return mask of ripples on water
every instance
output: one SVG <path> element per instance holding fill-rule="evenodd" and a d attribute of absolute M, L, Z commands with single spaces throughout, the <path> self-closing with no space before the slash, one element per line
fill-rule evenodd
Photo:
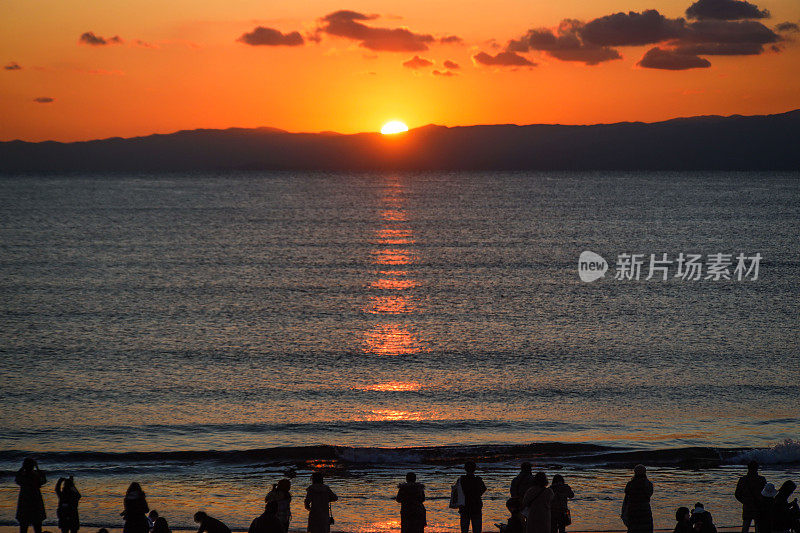
<path fill-rule="evenodd" d="M 314 444 L 385 447 L 528 443 L 541 441 L 590 442 L 654 450 L 689 446 L 760 447 L 798 436 L 797 297 L 800 293 L 797 253 L 800 186 L 797 174 L 441 174 L 371 175 L 270 173 L 266 174 L 3 178 L 0 182 L 0 286 L 2 321 L 0 328 L 0 449 L 37 451 L 249 449 Z M 243 526 L 257 510 L 265 483 L 282 471 L 256 465 L 233 467 L 204 462 L 160 468 L 156 465 L 100 465 L 83 479 L 98 516 L 113 520 L 115 495 L 135 475 L 145 475 L 152 495 L 179 514 L 205 505 Z M 579 282 L 576 270 L 578 254 L 589 248 L 613 263 L 617 253 L 762 253 L 761 278 L 756 282 Z M 352 528 L 364 523 L 358 512 L 381 518 L 373 529 L 391 528 L 393 486 L 407 468 L 420 469 L 431 487 L 445 495 L 456 470 L 419 465 L 373 466 L 337 471 L 334 481 L 346 495 L 336 523 Z M 585 498 L 576 502 L 576 526 L 617 526 L 617 498 L 627 472 L 584 466 L 569 473 Z M 706 492 L 725 518 L 737 515 L 729 491 L 735 473 L 719 468 L 693 473 L 664 469 L 656 481 L 671 491 L 664 505 L 692 503 Z M 510 462 L 486 473 L 495 488 L 489 510 L 501 518 Z M 15 489 L 6 475 L 0 490 L 0 520 L 12 520 Z M 431 502 L 432 524 L 456 524 L 442 500 Z M 700 476 L 710 479 L 699 495 L 693 484 Z M 671 509 L 663 508 L 662 525 L 670 525 Z"/>

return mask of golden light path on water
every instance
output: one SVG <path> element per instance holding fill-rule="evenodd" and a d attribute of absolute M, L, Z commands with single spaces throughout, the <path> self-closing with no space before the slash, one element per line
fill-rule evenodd
<path fill-rule="evenodd" d="M 365 354 L 376 356 L 408 356 L 423 352 L 423 345 L 409 319 L 418 308 L 410 290 L 419 287 L 419 281 L 411 277 L 413 272 L 411 268 L 417 259 L 413 246 L 415 242 L 405 204 L 406 186 L 399 177 L 389 177 L 383 184 L 379 199 L 379 225 L 375 231 L 375 248 L 370 253 L 370 262 L 379 269 L 374 273 L 376 277 L 366 285 L 369 292 L 368 301 L 362 311 L 379 319 L 387 318 L 377 322 L 363 334 L 363 350 Z M 368 414 L 368 419 L 388 421 L 399 420 L 423 420 L 431 417 L 422 413 L 388 409 L 377 409 Z M 419 390 L 419 383 L 374 384 L 369 390 L 380 392 L 409 392 Z"/>

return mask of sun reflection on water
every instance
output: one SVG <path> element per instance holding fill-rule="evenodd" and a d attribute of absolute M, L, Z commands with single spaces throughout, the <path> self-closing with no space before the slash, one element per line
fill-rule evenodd
<path fill-rule="evenodd" d="M 367 283 L 367 289 L 378 292 L 369 295 L 362 311 L 371 315 L 388 319 L 375 324 L 364 332 L 362 349 L 366 354 L 384 356 L 410 355 L 423 352 L 423 345 L 415 332 L 415 328 L 405 320 L 398 322 L 399 317 L 408 317 L 417 310 L 417 304 L 409 290 L 419 287 L 420 283 L 411 277 L 409 267 L 417 261 L 412 247 L 415 243 L 412 230 L 407 224 L 408 215 L 405 209 L 405 185 L 398 176 L 385 179 L 381 198 L 380 224 L 376 231 L 378 247 L 370 252 L 372 264 L 390 267 L 378 271 L 378 278 Z M 385 389 L 409 391 L 413 389 Z"/>
<path fill-rule="evenodd" d="M 365 333 L 364 352 L 375 355 L 409 355 L 420 353 L 423 349 L 422 345 L 414 333 L 402 326 L 391 324 L 380 324 Z"/>

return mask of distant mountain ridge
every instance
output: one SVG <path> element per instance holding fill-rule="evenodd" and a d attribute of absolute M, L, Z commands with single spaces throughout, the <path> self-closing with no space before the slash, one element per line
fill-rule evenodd
<path fill-rule="evenodd" d="M 274 128 L 231 128 L 223 130 L 200 129 L 130 138 L 116 138 L 68 143 L 48 141 L 37 143 L 18 141 L 0 142 L 0 172 L 145 171 L 238 170 L 654 170 L 800 170 L 800 109 L 780 114 L 753 116 L 703 116 L 673 119 L 656 123 L 628 122 L 579 126 L 565 125 L 487 125 L 452 127 L 429 125 L 401 134 L 387 136 L 376 133 L 341 134 L 333 133 L 292 133 Z"/>

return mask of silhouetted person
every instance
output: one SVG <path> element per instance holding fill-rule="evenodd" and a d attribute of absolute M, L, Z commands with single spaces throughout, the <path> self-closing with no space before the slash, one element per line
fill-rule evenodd
<path fill-rule="evenodd" d="M 551 486 L 554 496 L 551 506 L 551 528 L 553 533 L 565 533 L 565 527 L 571 524 L 571 517 L 568 505 L 568 500 L 574 498 L 574 493 L 570 486 L 566 484 L 562 475 L 556 473 L 553 477 Z"/>
<path fill-rule="evenodd" d="M 469 533 L 471 523 L 473 533 L 481 533 L 482 529 L 482 496 L 487 490 L 483 481 L 480 477 L 475 475 L 476 465 L 472 460 L 465 463 L 465 475 L 460 476 L 457 482 L 461 487 L 464 498 L 463 505 L 459 505 L 460 523 L 461 533 Z"/>
<path fill-rule="evenodd" d="M 426 525 L 426 510 L 424 504 L 425 499 L 424 484 L 416 482 L 416 474 L 410 471 L 406 476 L 406 482 L 398 484 L 398 492 L 395 499 L 401 504 L 401 533 L 422 533 Z"/>
<path fill-rule="evenodd" d="M 248 530 L 248 533 L 284 533 L 284 526 L 278 518 L 278 506 L 277 502 L 273 500 L 266 504 L 264 513 L 252 521 Z"/>
<path fill-rule="evenodd" d="M 194 516 L 194 521 L 199 524 L 199 527 L 197 533 L 231 533 L 230 528 L 221 521 L 208 515 L 202 511 L 198 511 Z"/>
<path fill-rule="evenodd" d="M 542 472 L 537 472 L 533 477 L 533 485 L 526 492 L 521 505 L 524 513 L 527 509 L 526 529 L 526 533 L 551 533 L 552 527 L 551 523 L 552 507 L 552 502 L 554 498 L 554 494 L 552 490 L 547 487 L 548 483 L 547 476 Z"/>
<path fill-rule="evenodd" d="M 291 519 L 291 483 L 289 479 L 281 479 L 264 498 L 267 505 L 271 502 L 275 502 L 275 515 L 282 525 L 284 533 L 288 532 Z"/>
<path fill-rule="evenodd" d="M 698 502 L 692 511 L 690 521 L 693 533 L 717 533 L 717 530 L 710 513 L 706 511 L 703 504 Z"/>
<path fill-rule="evenodd" d="M 692 533 L 691 518 L 691 514 L 689 508 L 685 507 L 681 507 L 677 509 L 675 517 L 676 521 L 676 525 L 674 529 L 673 533 Z"/>
<path fill-rule="evenodd" d="M 309 513 L 307 529 L 308 533 L 329 533 L 333 519 L 330 512 L 330 503 L 338 500 L 338 496 L 324 483 L 323 475 L 318 472 L 314 472 L 311 477 L 312 484 L 307 488 L 307 492 L 304 504 Z"/>
<path fill-rule="evenodd" d="M 156 521 L 158 519 L 159 515 L 158 511 L 153 509 L 147 515 L 149 526 L 151 533 Z"/>
<path fill-rule="evenodd" d="M 146 496 L 139 483 L 133 482 L 129 487 L 124 498 L 124 510 L 122 514 L 124 521 L 123 533 L 148 533 L 150 524 L 147 518 L 149 507 L 146 500 Z"/>
<path fill-rule="evenodd" d="M 650 503 L 650 499 L 654 490 L 653 485 L 646 476 L 646 468 L 641 464 L 634 467 L 634 477 L 626 484 L 625 491 L 625 496 L 622 509 L 622 519 L 626 526 L 628 533 L 653 533 L 653 518 Z"/>
<path fill-rule="evenodd" d="M 750 461 L 747 466 L 748 470 L 747 474 L 739 479 L 735 491 L 735 498 L 743 505 L 742 514 L 742 533 L 748 533 L 752 521 L 755 521 L 756 530 L 759 530 L 759 523 L 760 509 L 759 504 L 761 491 L 766 483 L 766 479 L 758 474 L 759 464 L 755 461 Z"/>
<path fill-rule="evenodd" d="M 150 533 L 172 533 L 165 518 L 160 516 L 156 516 Z"/>
<path fill-rule="evenodd" d="M 522 462 L 520 473 L 511 481 L 510 492 L 512 498 L 516 498 L 521 501 L 525 494 L 528 488 L 532 487 L 533 481 L 533 477 L 531 464 L 528 462 Z"/>
<path fill-rule="evenodd" d="M 771 516 L 775 497 L 778 491 L 772 483 L 766 483 L 761 493 L 761 498 L 759 502 L 759 510 L 758 533 L 772 533 L 772 520 Z"/>
<path fill-rule="evenodd" d="M 17 473 L 15 478 L 16 484 L 20 486 L 16 514 L 16 518 L 19 523 L 20 533 L 26 533 L 29 526 L 33 527 L 35 533 L 41 533 L 42 523 L 46 516 L 44 504 L 40 488 L 46 483 L 46 476 L 39 468 L 35 460 L 31 458 L 26 458 Z"/>
<path fill-rule="evenodd" d="M 506 504 L 507 508 L 511 514 L 506 525 L 502 528 L 501 533 L 525 533 L 525 518 L 521 512 L 521 499 L 512 497 L 507 500 Z"/>
<path fill-rule="evenodd" d="M 789 498 L 796 488 L 796 484 L 791 481 L 786 481 L 777 492 L 773 502 L 771 517 L 771 521 L 772 533 L 788 533 L 792 528 L 797 527 L 797 522 L 800 517 L 800 509 L 799 511 L 796 498 L 790 503 Z"/>
<path fill-rule="evenodd" d="M 81 495 L 74 483 L 74 476 L 67 478 L 59 478 L 54 489 L 58 499 L 57 518 L 58 516 L 58 526 L 62 533 L 75 533 L 79 530 L 80 526 L 78 511 L 78 506 Z"/>

